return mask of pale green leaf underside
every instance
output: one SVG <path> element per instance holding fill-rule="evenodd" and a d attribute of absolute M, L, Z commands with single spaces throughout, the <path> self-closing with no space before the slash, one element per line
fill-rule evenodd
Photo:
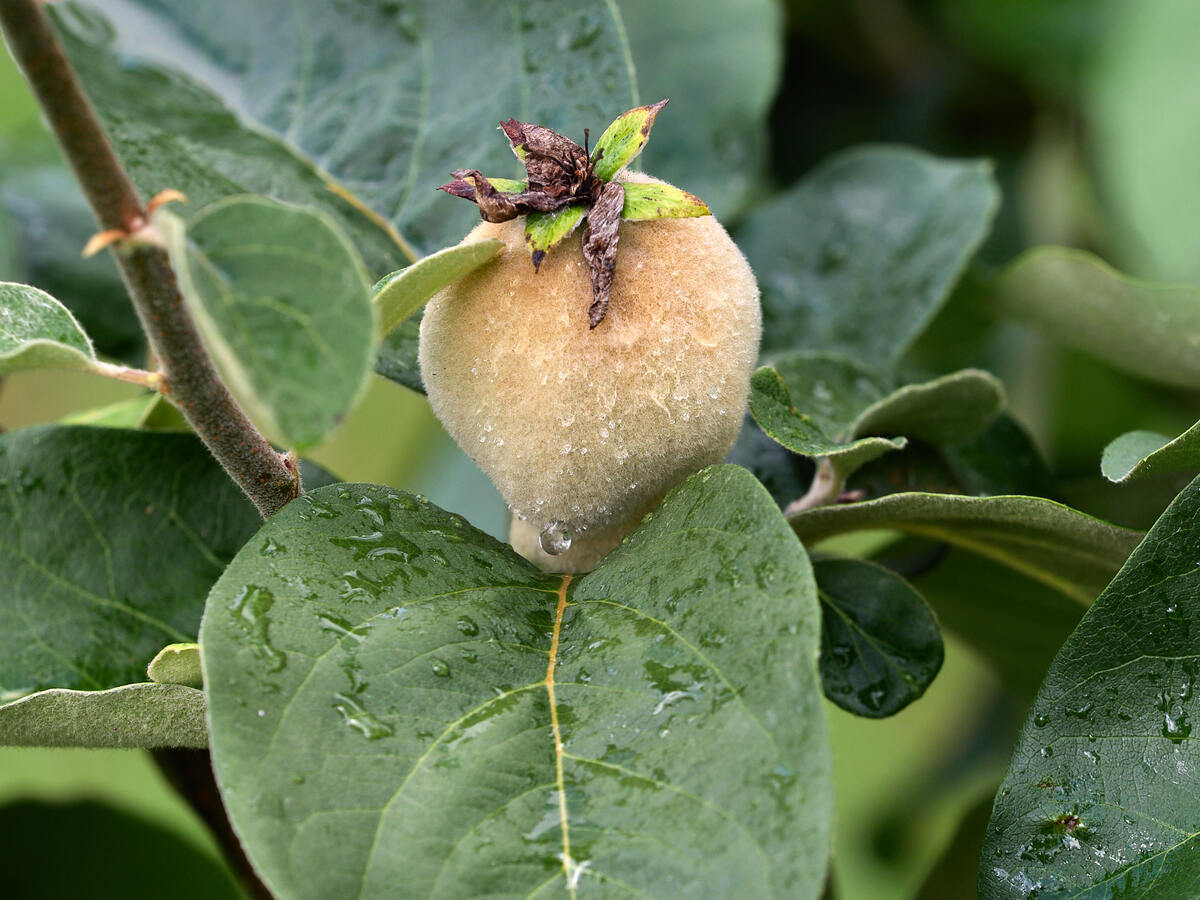
<path fill-rule="evenodd" d="M 151 661 L 147 667 L 147 675 L 152 682 L 183 685 L 196 688 L 202 687 L 202 677 L 199 644 L 186 642 L 170 644 L 163 648 Z"/>
<path fill-rule="evenodd" d="M 1136 280 L 1122 275 L 1097 257 L 1080 250 L 1044 246 L 1027 252 L 1003 271 L 994 289 L 995 303 L 1001 312 L 1023 319 L 1061 342 L 1090 354 L 1108 364 L 1138 376 L 1185 388 L 1200 388 L 1200 288 L 1182 284 L 1163 284 Z"/>
<path fill-rule="evenodd" d="M 869 146 L 846 151 L 826 161 L 785 193 L 753 211 L 736 235 L 757 276 L 763 295 L 763 350 L 768 353 L 803 348 L 837 351 L 885 368 L 899 358 L 940 308 L 965 265 L 987 234 L 1000 197 L 988 163 L 939 159 L 907 148 Z"/>
<path fill-rule="evenodd" d="M 979 872 L 979 896 L 988 900 L 1028 897 L 1028 885 L 1040 884 L 1039 896 L 1102 897 L 1135 896 L 1144 900 L 1174 900 L 1195 895 L 1200 876 L 1200 747 L 1193 732 L 1200 699 L 1195 690 L 1200 668 L 1196 631 L 1200 626 L 1200 571 L 1195 550 L 1200 543 L 1200 480 L 1196 480 L 1172 503 L 1065 643 L 1046 676 L 1024 726 L 994 808 Z"/>
<path fill-rule="evenodd" d="M 32 286 L 0 281 L 0 375 L 28 369 L 47 368 L 89 369 L 95 362 L 95 355 L 90 341 L 70 311 L 50 295 Z"/>
<path fill-rule="evenodd" d="M 994 560 L 1047 585 L 1085 605 L 1097 596 L 1139 541 L 1142 534 L 1091 517 L 1056 502 L 1036 497 L 1014 496 L 977 497 L 927 493 L 898 493 L 868 501 L 811 509 L 792 516 L 789 520 L 805 545 L 812 546 L 826 538 L 856 530 L 893 530 L 946 542 Z"/>
<path fill-rule="evenodd" d="M 258 415 L 280 443 L 300 449 L 316 444 L 332 430 L 364 390 L 373 360 L 375 329 L 369 282 L 357 252 L 329 217 L 313 210 L 287 206 L 260 197 L 240 196 L 224 199 L 191 216 L 185 230 L 182 221 L 166 214 L 160 217 L 183 292 L 207 336 L 211 348 L 240 400 Z"/>
<path fill-rule="evenodd" d="M 1149 431 L 1133 431 L 1116 438 L 1104 450 L 1101 460 L 1101 470 L 1108 480 L 1120 483 L 1147 476 L 1200 470 L 1200 422 L 1175 439 Z"/>
<path fill-rule="evenodd" d="M 682 218 L 706 216 L 711 214 L 707 205 L 697 196 L 665 183 L 641 183 L 623 182 L 625 193 L 622 218 L 626 220 L 641 221 L 668 218 Z"/>
<path fill-rule="evenodd" d="M 410 266 L 384 277 L 374 288 L 374 302 L 380 335 L 386 335 L 417 311 L 442 288 L 495 257 L 504 245 L 498 239 L 488 239 L 449 247 L 423 258 Z"/>
<path fill-rule="evenodd" d="M 648 140 L 655 118 L 667 101 L 663 100 L 656 103 L 631 109 L 622 114 L 610 123 L 596 143 L 592 156 L 595 161 L 594 172 L 602 181 L 611 181 L 639 154 Z"/>
<path fill-rule="evenodd" d="M 52 9 L 80 78 L 138 186 L 147 197 L 168 186 L 184 191 L 198 208 L 231 194 L 254 193 L 321 209 L 335 217 L 360 250 L 374 278 L 408 262 L 392 235 L 396 229 L 421 253 L 456 243 L 479 217 L 472 206 L 432 190 L 448 173 L 465 165 L 499 174 L 515 168 L 505 140 L 496 137 L 495 123 L 513 116 L 575 137 L 636 102 L 632 67 L 615 4 L 606 0 L 556 0 L 547 8 L 532 8 L 523 0 L 415 0 L 401 4 L 333 4 L 320 0 L 132 0 L 119 4 L 58 4 Z M 567 51 L 584 34 L 586 43 Z"/>
<path fill-rule="evenodd" d="M 546 213 L 534 212 L 527 215 L 525 227 L 525 243 L 537 262 L 540 262 L 540 254 L 547 252 L 571 234 L 588 213 L 587 206 L 577 204 L 563 207 L 555 211 Z"/>
<path fill-rule="evenodd" d="M 341 485 L 315 491 L 282 510 L 233 563 L 211 593 L 201 638 L 211 710 L 213 759 L 231 817 L 257 869 L 279 898 L 606 895 L 615 891 L 656 898 L 691 896 L 818 897 L 829 850 L 830 761 L 816 669 L 818 613 L 810 566 L 769 496 L 745 470 L 724 465 L 694 475 L 595 571 L 574 579 L 541 574 L 506 547 L 418 498 L 373 485 Z"/>
<path fill-rule="evenodd" d="M 99 690 L 145 680 L 146 665 L 166 643 L 195 639 L 206 593 L 235 552 L 256 532 L 261 519 L 202 444 L 193 436 L 85 426 L 41 426 L 0 435 L 0 571 L 0 693 L 24 694 L 57 687 Z"/>
<path fill-rule="evenodd" d="M 875 718 L 893 715 L 921 696 L 941 668 L 944 653 L 940 629 L 925 601 L 905 580 L 883 567 L 860 559 L 821 559 L 814 561 L 814 574 L 822 607 L 822 646 L 820 668 L 824 690 L 830 700 L 853 714 Z"/>
<path fill-rule="evenodd" d="M 80 747 L 95 748 L 203 748 L 207 747 L 206 709 L 204 693 L 191 687 L 175 684 L 133 683 L 102 691 L 52 689 L 33 694 L 0 707 L 0 746 Z"/>
<path fill-rule="evenodd" d="M 949 444 L 962 442 L 978 434 L 999 414 L 1006 404 L 1006 396 L 1001 382 L 988 372 L 976 369 L 964 369 L 923 383 L 905 385 L 863 410 L 855 419 L 851 432 L 855 436 L 875 434 L 901 434 L 933 444 Z"/>

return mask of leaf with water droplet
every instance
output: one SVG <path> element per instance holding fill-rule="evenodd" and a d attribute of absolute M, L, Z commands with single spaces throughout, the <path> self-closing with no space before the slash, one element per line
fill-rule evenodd
<path fill-rule="evenodd" d="M 900 577 L 878 565 L 855 559 L 822 559 L 813 563 L 822 612 L 822 653 L 820 669 L 826 695 L 839 706 L 858 715 L 875 718 L 892 715 L 920 697 L 941 668 L 944 652 L 940 630 L 928 606 L 917 592 Z"/>
<path fill-rule="evenodd" d="M 210 595 L 202 636 L 211 709 L 213 758 L 233 822 L 256 868 L 277 895 L 289 898 L 479 896 L 493 889 L 500 870 L 509 891 L 523 896 L 548 883 L 616 878 L 649 896 L 820 896 L 829 851 L 830 761 L 816 661 L 820 613 L 806 555 L 764 489 L 744 469 L 722 465 L 689 479 L 596 570 L 576 579 L 547 575 L 492 539 L 437 508 L 389 489 L 362 484 L 318 489 L 272 518 L 234 561 Z M 439 552 L 450 564 L 418 567 L 398 556 L 359 556 L 359 536 L 379 530 L 382 548 L 406 539 L 419 550 L 418 562 Z M 265 622 L 238 613 L 265 591 L 273 597 Z M 264 635 L 288 664 L 279 671 L 262 651 Z M 261 550 L 268 538 L 287 551 L 266 557 Z M 571 850 L 564 866 L 564 816 Z M 346 593 L 349 574 L 364 588 Z M 307 773 L 301 790 L 292 777 Z"/>
<path fill-rule="evenodd" d="M 1023 874 L 1042 885 L 1046 895 L 1111 896 L 1114 885 L 1136 888 L 1136 897 L 1161 900 L 1192 896 L 1200 871 L 1194 847 L 1200 825 L 1200 750 L 1190 736 L 1192 723 L 1199 714 L 1194 697 L 1200 632 L 1200 482 L 1198 478 L 1171 504 L 1071 634 L 1048 672 L 1019 740 L 994 809 L 979 877 L 980 896 L 987 899 L 1025 896 L 1010 873 L 1001 878 L 987 860 L 1025 846 L 1059 822 L 1074 823 L 1069 834 L 1077 843 L 1053 842 L 1022 868 Z M 1048 816 L 1045 783 L 1063 785 L 1063 792 L 1051 801 L 1064 807 Z"/>

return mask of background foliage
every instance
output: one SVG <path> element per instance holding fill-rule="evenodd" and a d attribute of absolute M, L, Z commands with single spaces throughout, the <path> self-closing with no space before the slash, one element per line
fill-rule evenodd
<path fill-rule="evenodd" d="M 499 174 L 515 164 L 475 109 L 495 104 L 578 137 L 633 102 L 673 97 L 644 155 L 644 168 L 703 196 L 732 231 L 760 273 L 768 322 L 809 322 L 799 335 L 774 327 L 765 349 L 780 378 L 765 381 L 755 414 L 771 438 L 749 426 L 736 453 L 784 504 L 808 488 L 813 456 L 841 448 L 850 485 L 875 498 L 858 511 L 828 509 L 799 522 L 801 535 L 837 535 L 826 548 L 888 567 L 826 559 L 816 567 L 823 609 L 840 608 L 845 631 L 827 635 L 827 660 L 890 616 L 915 623 L 900 642 L 822 669 L 831 731 L 836 801 L 833 895 L 849 899 L 970 896 L 983 849 L 1005 875 L 982 883 L 988 896 L 1023 896 L 1045 875 L 1038 869 L 1088 843 L 1064 815 L 1085 819 L 1086 805 L 1064 787 L 1033 816 L 1011 804 L 1056 775 L 1067 751 L 1083 767 L 1098 743 L 1152 739 L 1158 772 L 1180 754 L 1195 673 L 1184 659 L 1163 664 L 1130 726 L 1118 707 L 1064 705 L 1073 666 L 1123 664 L 1105 635 L 1144 640 L 1112 608 L 1180 554 L 1158 529 L 1071 637 L 1085 609 L 1130 549 L 1195 473 L 1200 384 L 1195 344 L 1200 224 L 1192 162 L 1200 145 L 1194 5 L 1186 0 L 855 0 L 705 0 L 705 4 L 620 2 L 625 36 L 605 3 L 405 4 L 291 4 L 282 20 L 275 4 L 165 2 L 56 7 L 65 39 L 131 170 L 146 193 L 175 186 L 192 199 L 174 211 L 198 230 L 246 191 L 320 209 L 302 224 L 350 259 L 351 282 L 332 287 L 347 318 L 348 364 L 326 391 L 294 390 L 267 399 L 266 421 L 339 477 L 414 491 L 500 537 L 504 508 L 482 475 L 443 436 L 415 388 L 411 322 L 391 336 L 362 398 L 367 286 L 407 261 L 405 243 L 425 253 L 457 240 L 474 214 L 431 193 L 449 169 L 468 162 Z M 79 260 L 91 218 L 6 57 L 0 69 L 0 280 L 32 282 L 69 306 L 104 358 L 140 362 L 142 346 L 114 269 L 105 256 Z M 172 889 L 183 896 L 237 896 L 209 838 L 139 754 L 0 749 L 0 815 L 32 835 L 85 828 L 79 842 L 112 868 L 113 896 L 130 896 L 105 837 L 151 842 L 194 872 Z M 139 396 L 138 389 L 64 371 L 9 374 L 0 384 L 0 424 L 9 429 L 80 414 L 94 422 L 129 413 L 90 411 Z M 178 526 L 185 566 L 171 577 L 211 579 L 253 527 L 216 488 L 223 515 L 206 556 Z M 1015 515 L 997 500 L 961 519 L 960 504 L 886 497 L 904 490 L 1047 497 Z M 267 306 L 213 306 L 218 341 L 235 347 Z M 5 843 L 0 872 L 27 868 L 52 842 Z M 319 350 L 301 321 L 282 366 L 301 371 Z M 84 675 L 108 687 L 134 679 L 98 651 Z M 1132 830 L 1164 849 L 1164 886 L 1183 878 L 1170 836 Z M 1031 520 L 1049 558 L 1071 557 L 1065 571 L 1025 557 Z M 839 600 L 864 579 L 877 586 L 879 604 L 858 609 Z M 931 416 L 942 390 L 972 414 L 947 424 Z M 1018 753 L 991 833 L 987 818 L 1019 731 Z M 1196 831 L 1195 810 L 1179 807 L 1157 817 L 1186 833 Z M 1189 527 L 1193 486 L 1163 524 Z M 1123 302 L 1142 303 L 1148 314 L 1131 322 L 1106 317 Z M 1178 629 L 1196 617 L 1183 596 L 1168 614 Z M 8 480 L 33 486 L 35 463 L 17 462 Z M 812 421 L 789 421 L 778 384 Z M 467 30 L 452 27 L 482 6 L 490 17 Z M 45 685 L 0 679 L 0 690 L 16 693 Z M 942 627 L 944 650 L 927 626 L 933 610 Z M 861 532 L 862 520 L 906 535 Z M 1000 395 L 973 367 L 992 373 L 1005 388 Z M 74 442 L 60 452 L 79 461 L 87 448 Z M 336 41 L 316 55 L 312 34 Z M 1127 760 L 1099 750 L 1103 768 Z M 167 509 L 181 487 L 162 485 Z M 554 63 L 530 48 L 555 47 Z"/>

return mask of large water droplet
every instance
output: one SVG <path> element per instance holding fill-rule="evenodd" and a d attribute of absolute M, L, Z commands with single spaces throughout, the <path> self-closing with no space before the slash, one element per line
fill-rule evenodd
<path fill-rule="evenodd" d="M 556 556 L 563 554 L 570 548 L 572 541 L 572 536 L 565 523 L 556 520 L 545 526 L 540 533 L 539 542 L 543 551 L 549 555 Z"/>

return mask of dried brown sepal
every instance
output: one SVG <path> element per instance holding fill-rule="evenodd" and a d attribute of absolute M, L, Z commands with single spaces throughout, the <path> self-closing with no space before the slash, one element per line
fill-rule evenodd
<path fill-rule="evenodd" d="M 604 185 L 588 214 L 582 247 L 583 256 L 589 267 L 593 292 L 593 301 L 589 308 L 590 330 L 596 327 L 605 319 L 611 298 L 611 287 L 615 271 L 618 240 L 625 191 L 621 183 L 615 181 Z"/>
<path fill-rule="evenodd" d="M 437 188 L 453 195 L 476 203 L 484 220 L 495 223 L 504 222 L 531 212 L 550 212 L 558 209 L 570 202 L 571 197 L 558 197 L 534 190 L 528 190 L 518 193 L 505 193 L 498 190 L 478 170 L 456 170 L 452 173 L 456 180 Z"/>
<path fill-rule="evenodd" d="M 511 119 L 499 125 L 522 160 L 526 170 L 529 191 L 575 200 L 592 200 L 598 194 L 600 183 L 593 172 L 593 165 L 585 149 L 570 139 L 546 127 Z"/>

